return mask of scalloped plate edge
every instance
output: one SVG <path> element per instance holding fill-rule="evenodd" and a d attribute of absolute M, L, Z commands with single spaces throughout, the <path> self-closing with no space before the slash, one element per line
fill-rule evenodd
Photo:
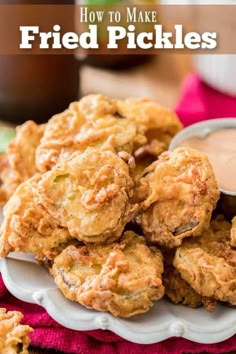
<path fill-rule="evenodd" d="M 125 324 L 125 320 L 116 318 L 109 314 L 89 311 L 87 319 L 84 318 L 78 322 L 78 320 L 68 320 L 60 310 L 60 306 L 52 301 L 51 294 L 56 291 L 59 292 L 59 289 L 53 288 L 48 288 L 41 290 L 32 291 L 24 287 L 21 287 L 15 283 L 12 279 L 8 269 L 8 259 L 0 259 L 0 269 L 5 284 L 8 290 L 16 297 L 24 301 L 41 305 L 55 321 L 68 328 L 75 330 L 90 330 L 97 329 L 110 330 L 125 339 L 138 344 L 150 344 L 157 343 L 172 337 L 182 337 L 192 341 L 204 344 L 211 344 L 220 342 L 225 340 L 236 334 L 236 316 L 234 321 L 224 322 L 227 326 L 226 328 L 219 327 L 216 332 L 213 328 L 208 330 L 202 328 L 201 325 L 197 326 L 185 320 L 180 319 L 169 312 L 169 319 L 159 324 L 155 329 L 148 333 L 130 329 L 131 324 Z"/>

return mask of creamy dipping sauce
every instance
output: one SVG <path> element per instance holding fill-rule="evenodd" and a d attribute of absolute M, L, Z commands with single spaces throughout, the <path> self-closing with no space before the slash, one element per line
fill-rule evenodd
<path fill-rule="evenodd" d="M 214 131 L 210 133 L 204 138 L 194 137 L 187 139 L 180 144 L 183 146 L 187 146 L 201 151 L 206 153 L 213 167 L 219 187 L 220 189 L 232 191 L 236 191 L 236 128 L 230 129 L 223 129 Z"/>

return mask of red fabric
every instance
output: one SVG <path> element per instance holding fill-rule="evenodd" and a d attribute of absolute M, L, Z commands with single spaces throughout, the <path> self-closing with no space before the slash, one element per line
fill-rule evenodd
<path fill-rule="evenodd" d="M 66 353 L 85 354 L 111 354 L 115 353 L 130 354 L 167 354 L 198 353 L 202 352 L 215 353 L 221 353 L 236 351 L 236 336 L 218 344 L 210 345 L 199 344 L 180 338 L 173 338 L 151 345 L 142 345 L 131 343 L 108 331 L 97 330 L 93 331 L 74 331 L 63 327 L 50 318 L 50 317 L 42 307 L 26 303 L 19 300 L 9 294 L 0 276 L 0 307 L 4 307 L 10 310 L 19 310 L 24 313 L 24 323 L 31 325 L 34 329 L 31 338 L 32 345 L 40 347 L 60 350 Z M 181 98 L 177 107 L 176 111 L 184 125 L 189 125 L 198 121 L 210 118 L 236 116 L 236 99 L 219 93 L 202 83 L 196 75 L 189 75 L 183 83 Z"/>
<path fill-rule="evenodd" d="M 182 88 L 181 97 L 177 106 L 176 107 L 176 112 L 185 126 L 207 119 L 218 118 L 236 117 L 236 97 L 232 97 L 221 93 L 215 90 L 203 83 L 197 75 L 194 74 L 187 76 L 183 83 Z"/>
<path fill-rule="evenodd" d="M 17 310 L 24 313 L 24 323 L 32 326 L 35 330 L 31 335 L 31 342 L 33 346 L 54 349 L 62 351 L 66 353 L 85 354 L 111 354 L 115 353 L 130 354 L 167 354 L 198 353 L 202 352 L 215 353 L 224 353 L 236 350 L 236 336 L 226 341 L 212 345 L 197 344 L 182 338 L 173 338 L 151 345 L 142 345 L 131 343 L 108 331 L 97 330 L 80 332 L 71 330 L 63 327 L 54 321 L 46 312 L 42 307 L 20 301 L 10 294 L 6 288 L 0 275 L 0 307 L 4 307 L 10 310 Z"/>

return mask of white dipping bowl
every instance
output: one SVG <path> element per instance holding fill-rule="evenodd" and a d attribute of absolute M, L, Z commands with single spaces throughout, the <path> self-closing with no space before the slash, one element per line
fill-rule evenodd
<path fill-rule="evenodd" d="M 202 138 L 206 136 L 211 132 L 216 130 L 225 129 L 235 128 L 236 130 L 236 118 L 220 118 L 218 119 L 212 119 L 193 124 L 185 128 L 177 134 L 176 135 L 172 140 L 169 147 L 169 150 L 173 150 L 178 147 L 181 146 L 182 142 L 192 137 L 200 137 Z"/>

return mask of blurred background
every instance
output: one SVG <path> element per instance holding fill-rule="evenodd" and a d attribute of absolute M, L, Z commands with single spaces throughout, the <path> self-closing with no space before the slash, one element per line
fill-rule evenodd
<path fill-rule="evenodd" d="M 131 66 L 128 70 L 108 70 L 94 67 L 87 65 L 82 66 L 80 71 L 81 75 L 81 94 L 84 95 L 92 93 L 99 93 L 113 97 L 122 98 L 126 98 L 131 96 L 136 97 L 146 97 L 173 108 L 177 104 L 179 97 L 179 90 L 182 81 L 187 74 L 194 71 L 192 56 L 188 54 L 173 54 L 175 55 L 166 54 L 162 52 L 155 56 L 151 57 L 149 61 L 132 68 Z"/>
<path fill-rule="evenodd" d="M 236 116 L 236 55 L 211 55 L 178 54 L 170 52 L 158 51 L 156 55 L 151 54 L 131 55 L 87 55 L 75 57 L 71 55 L 10 55 L 0 56 L 0 119 L 6 122 L 20 123 L 29 119 L 44 122 L 54 114 L 64 110 L 70 102 L 88 94 L 98 93 L 116 98 L 136 97 L 140 98 L 145 97 L 176 110 L 185 125 L 203 119 L 230 116 Z M 0 4 L 71 4 L 75 3 L 84 5 L 124 3 L 135 4 L 211 4 L 223 4 L 236 5 L 236 0 L 132 0 L 128 1 L 116 0 L 0 0 Z M 230 34 L 230 40 L 234 40 L 236 22 L 234 18 L 231 23 L 226 25 Z M 190 117 L 189 121 L 185 121 Z"/>

